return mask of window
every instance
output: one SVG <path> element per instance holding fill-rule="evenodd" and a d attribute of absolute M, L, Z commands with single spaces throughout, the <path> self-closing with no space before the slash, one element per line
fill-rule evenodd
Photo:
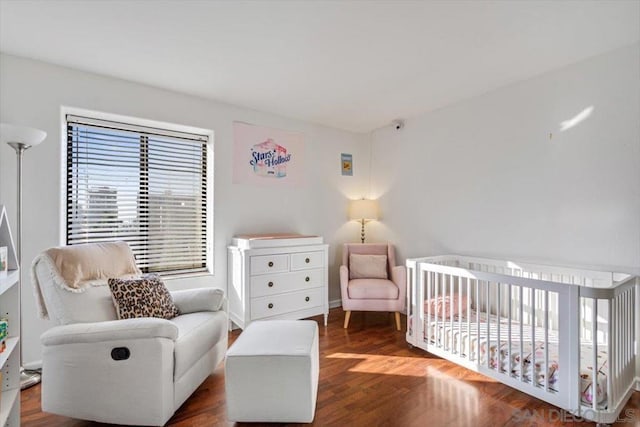
<path fill-rule="evenodd" d="M 207 184 L 208 136 L 76 116 L 67 115 L 66 208 L 66 241 L 68 245 L 92 242 L 123 240 L 130 245 L 142 271 L 169 274 L 206 271 L 208 256 L 208 221 Z"/>

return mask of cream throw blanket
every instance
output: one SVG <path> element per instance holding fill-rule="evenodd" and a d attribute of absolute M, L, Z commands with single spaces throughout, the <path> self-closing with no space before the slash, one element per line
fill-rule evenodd
<path fill-rule="evenodd" d="M 41 288 L 36 273 L 36 266 L 40 263 L 45 263 L 50 271 L 54 284 L 62 289 L 76 293 L 84 292 L 90 285 L 105 285 L 105 279 L 138 275 L 142 274 L 136 265 L 134 255 L 126 242 L 107 242 L 105 243 L 92 243 L 53 248 L 48 249 L 34 259 L 31 268 L 31 277 L 39 313 L 41 318 L 48 319 L 48 315 L 44 301 Z"/>

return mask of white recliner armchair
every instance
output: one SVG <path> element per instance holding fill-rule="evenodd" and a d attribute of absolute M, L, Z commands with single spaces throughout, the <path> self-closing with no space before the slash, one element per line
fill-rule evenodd
<path fill-rule="evenodd" d="M 181 314 L 169 320 L 149 317 L 118 320 L 106 278 L 139 275 L 133 255 L 126 242 L 103 244 L 90 244 L 50 249 L 37 257 L 32 264 L 32 280 L 41 317 L 50 319 L 58 325 L 43 333 L 42 411 L 76 418 L 101 422 L 134 425 L 164 425 L 179 407 L 212 372 L 225 356 L 228 341 L 227 328 L 228 322 L 223 291 L 211 288 L 195 289 L 171 292 L 172 299 Z M 69 273 L 77 279 L 70 283 Z"/>

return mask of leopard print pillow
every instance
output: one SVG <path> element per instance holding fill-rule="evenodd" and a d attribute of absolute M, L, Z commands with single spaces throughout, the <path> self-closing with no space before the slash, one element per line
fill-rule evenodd
<path fill-rule="evenodd" d="M 136 279 L 128 279 L 112 278 L 108 279 L 108 283 L 116 310 L 119 319 L 124 319 L 144 317 L 155 317 L 169 319 L 181 314 L 173 302 L 172 297 L 159 276 L 155 275 L 146 275 Z"/>

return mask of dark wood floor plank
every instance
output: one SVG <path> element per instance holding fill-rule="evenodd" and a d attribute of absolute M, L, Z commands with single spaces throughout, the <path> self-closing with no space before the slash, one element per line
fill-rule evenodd
<path fill-rule="evenodd" d="M 463 426 L 478 427 L 509 426 L 551 426 L 564 425 L 558 414 L 558 408 L 499 383 L 491 379 L 415 348 L 409 348 L 405 340 L 405 332 L 395 331 L 393 317 L 382 313 L 353 313 L 348 331 L 342 328 L 343 314 L 341 308 L 330 311 L 328 328 L 322 326 L 321 317 L 314 318 L 320 324 L 320 378 L 316 414 L 313 426 Z M 168 425 L 177 427 L 230 426 L 235 425 L 227 420 L 224 387 L 224 369 L 221 365 L 194 393 L 171 418 Z M 23 427 L 95 427 L 108 425 L 72 419 L 44 413 L 40 409 L 40 385 L 21 392 Z M 614 424 L 625 427 L 640 426 L 640 392 L 635 392 L 625 409 L 631 415 L 632 421 Z M 230 344 L 238 337 L 239 330 L 229 334 Z M 573 425 L 588 427 L 596 424 L 586 422 Z M 236 426 L 261 426 L 257 424 L 237 423 Z M 307 424 L 288 424 L 294 426 Z"/>

